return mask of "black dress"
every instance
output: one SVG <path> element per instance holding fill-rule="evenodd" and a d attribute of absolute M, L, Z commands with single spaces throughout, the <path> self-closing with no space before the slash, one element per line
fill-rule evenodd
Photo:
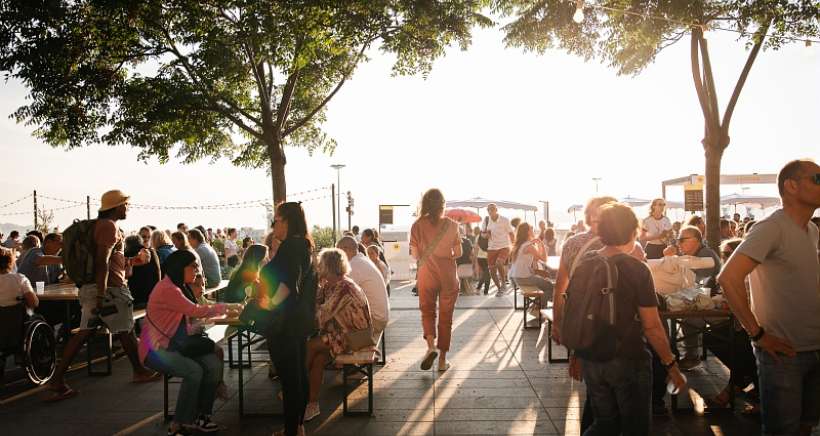
<path fill-rule="evenodd" d="M 291 293 L 271 314 L 277 318 L 273 329 L 266 334 L 270 356 L 281 382 L 285 420 L 285 435 L 297 435 L 298 427 L 303 424 L 304 413 L 308 400 L 309 385 L 306 363 L 306 339 L 315 327 L 315 300 L 317 280 L 313 265 L 310 243 L 303 238 L 292 237 L 283 241 L 273 259 L 261 269 L 260 275 L 263 287 L 273 298 L 281 283 L 286 284 Z"/>

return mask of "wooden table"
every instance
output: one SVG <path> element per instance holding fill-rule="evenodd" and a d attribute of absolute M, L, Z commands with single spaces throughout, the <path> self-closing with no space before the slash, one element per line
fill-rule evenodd
<path fill-rule="evenodd" d="M 685 340 L 687 336 L 677 337 L 678 327 L 680 324 L 688 319 L 699 319 L 704 321 L 704 327 L 700 328 L 695 326 L 689 325 L 693 330 L 698 330 L 697 334 L 709 335 L 718 340 L 727 342 L 729 346 L 729 351 L 730 361 L 723 363 L 731 370 L 734 366 L 734 362 L 736 359 L 734 352 L 734 329 L 731 325 L 734 318 L 733 314 L 730 310 L 718 309 L 700 310 L 664 311 L 660 312 L 661 319 L 670 321 L 669 340 L 674 354 L 678 357 L 677 343 Z M 712 326 L 721 325 L 726 322 L 730 323 L 728 336 L 721 335 L 713 330 Z M 735 400 L 734 387 L 730 391 L 730 410 L 734 410 L 734 398 Z M 672 408 L 674 411 L 677 407 L 677 395 L 672 395 Z M 702 359 L 706 359 L 706 350 L 704 346 Z"/>

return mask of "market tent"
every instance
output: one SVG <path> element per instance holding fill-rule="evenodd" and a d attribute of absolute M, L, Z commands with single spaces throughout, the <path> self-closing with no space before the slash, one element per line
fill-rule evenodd
<path fill-rule="evenodd" d="M 724 206 L 751 205 L 759 206 L 763 209 L 778 206 L 781 204 L 780 198 L 771 196 L 753 195 L 747 195 L 734 193 L 727 195 L 721 197 L 720 204 Z"/>
<path fill-rule="evenodd" d="M 536 212 L 538 208 L 535 206 L 516 202 L 501 200 L 494 200 L 478 197 L 466 200 L 455 200 L 446 202 L 446 208 L 463 207 L 467 207 L 479 209 L 485 208 L 492 203 L 496 204 L 499 208 L 520 210 Z"/>

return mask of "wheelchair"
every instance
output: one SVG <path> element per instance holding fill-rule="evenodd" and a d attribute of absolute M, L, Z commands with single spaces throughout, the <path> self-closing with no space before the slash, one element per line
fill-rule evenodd
<path fill-rule="evenodd" d="M 3 370 L 5 366 L 5 361 L 8 356 L 14 356 L 16 364 L 22 367 L 30 381 L 36 385 L 42 385 L 49 381 L 55 372 L 57 359 L 56 352 L 56 342 L 54 329 L 38 314 L 29 314 L 24 304 L 20 303 L 14 306 L 0 307 L 0 382 L 2 382 Z"/>

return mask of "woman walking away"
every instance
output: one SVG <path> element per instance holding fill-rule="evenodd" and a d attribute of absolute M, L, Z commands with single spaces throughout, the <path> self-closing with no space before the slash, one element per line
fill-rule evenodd
<path fill-rule="evenodd" d="M 569 345 L 567 322 L 576 327 L 586 318 L 587 309 L 596 302 L 584 303 L 602 289 L 596 285 L 608 282 L 608 269 L 617 269 L 617 278 L 609 295 L 613 295 L 613 325 L 599 321 L 596 326 L 584 331 L 591 335 L 576 343 L 591 343 L 587 348 L 573 350 L 580 361 L 583 378 L 587 386 L 587 394 L 595 421 L 583 435 L 646 435 L 650 434 L 653 368 L 649 346 L 656 352 L 676 389 L 682 389 L 686 383 L 678 368 L 658 312 L 658 303 L 651 274 L 646 264 L 629 255 L 634 251 L 639 221 L 630 207 L 620 203 L 607 203 L 600 208 L 597 232 L 604 247 L 596 252 L 588 252 L 580 262 L 569 284 L 562 331 L 564 343 Z"/>
<path fill-rule="evenodd" d="M 666 240 L 670 238 L 672 228 L 672 224 L 668 217 L 664 215 L 666 205 L 665 200 L 660 197 L 652 201 L 650 208 L 650 215 L 643 220 L 640 240 L 646 244 L 645 249 L 647 259 L 663 259 L 663 250 L 667 247 Z"/>
<path fill-rule="evenodd" d="M 451 365 L 445 358 L 450 345 L 453 312 L 459 291 L 459 283 L 455 259 L 462 255 L 461 241 L 458 234 L 458 223 L 444 216 L 445 201 L 440 189 L 430 189 L 422 197 L 418 218 L 411 227 L 410 248 L 411 254 L 417 261 L 417 284 L 424 336 L 429 347 L 421 363 L 421 370 L 429 370 L 438 356 L 438 371 L 446 371 Z M 436 327 L 436 301 L 437 297 L 439 306 L 438 323 Z M 438 333 L 438 344 L 434 343 Z"/>
<path fill-rule="evenodd" d="M 275 240 L 281 241 L 272 259 L 261 270 L 260 291 L 257 301 L 261 307 L 270 310 L 270 328 L 266 334 L 270 356 L 281 382 L 282 390 L 285 428 L 273 435 L 295 436 L 304 434 L 304 416 L 309 390 L 306 357 L 306 339 L 315 329 L 316 275 L 314 269 L 312 253 L 314 244 L 308 230 L 303 208 L 300 203 L 288 202 L 278 206 L 274 215 L 273 231 Z"/>
<path fill-rule="evenodd" d="M 142 331 L 139 351 L 140 359 L 146 366 L 168 375 L 183 378 L 177 400 L 174 417 L 167 435 L 190 435 L 193 431 L 210 432 L 219 431 L 219 426 L 210 420 L 218 383 L 222 378 L 222 361 L 217 357 L 213 342 L 202 341 L 200 336 L 189 336 L 190 318 L 195 317 L 203 318 L 222 315 L 237 316 L 242 306 L 227 304 L 201 305 L 195 304 L 191 286 L 194 282 L 199 268 L 194 254 L 186 250 L 180 250 L 170 255 L 166 261 L 166 276 L 156 286 L 150 294 L 146 311 L 146 320 Z"/>

